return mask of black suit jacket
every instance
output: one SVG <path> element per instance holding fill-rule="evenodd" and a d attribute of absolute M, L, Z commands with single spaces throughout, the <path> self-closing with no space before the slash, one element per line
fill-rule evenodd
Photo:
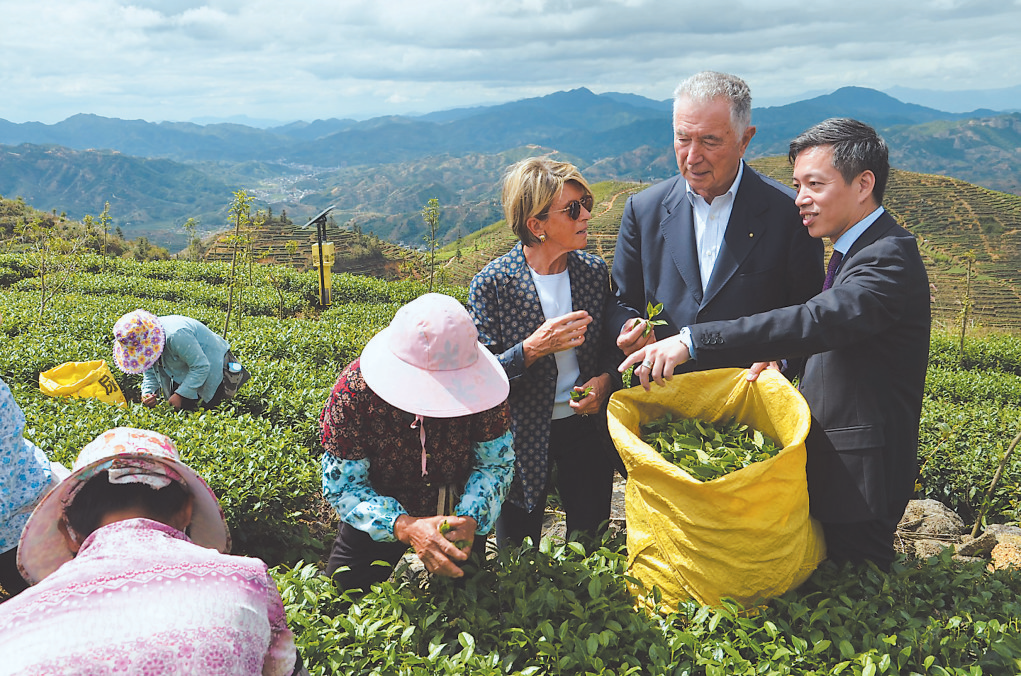
<path fill-rule="evenodd" d="M 676 334 L 681 327 L 714 320 L 730 319 L 804 302 L 817 293 L 824 279 L 822 242 L 810 237 L 798 214 L 793 191 L 745 166 L 722 246 L 705 294 L 701 286 L 692 207 L 686 195 L 684 179 L 679 175 L 653 186 L 629 198 L 623 214 L 612 269 L 617 304 L 608 311 L 607 336 L 614 341 L 627 319 L 645 315 L 647 303 L 663 303 L 663 313 L 656 318 L 665 320 L 667 325 L 654 328 L 658 339 Z M 678 372 L 701 367 L 697 364 L 679 368 Z M 737 361 L 732 366 L 748 365 Z"/>
<path fill-rule="evenodd" d="M 899 517 L 913 493 L 917 470 L 918 431 L 929 348 L 930 306 L 928 278 L 914 238 L 885 212 L 855 242 L 841 264 L 832 287 L 803 304 L 731 321 L 705 323 L 691 329 L 696 356 L 701 368 L 711 368 L 737 361 L 767 361 L 786 354 L 808 356 L 800 388 L 812 411 L 813 423 L 807 444 L 810 503 L 813 516 L 825 522 L 850 522 Z"/>

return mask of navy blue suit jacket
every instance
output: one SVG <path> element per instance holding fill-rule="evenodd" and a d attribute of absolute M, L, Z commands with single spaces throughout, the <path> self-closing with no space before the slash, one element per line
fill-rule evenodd
<path fill-rule="evenodd" d="M 706 323 L 692 329 L 693 343 L 699 368 L 712 368 L 738 361 L 768 361 L 783 355 L 807 356 L 800 388 L 814 416 L 807 445 L 807 469 L 811 513 L 823 522 L 853 522 L 884 518 L 899 518 L 913 493 L 918 470 L 917 455 L 919 421 L 928 359 L 930 324 L 930 294 L 927 275 L 914 238 L 886 212 L 857 239 L 842 261 L 832 287 L 803 304 L 734 320 Z"/>
<path fill-rule="evenodd" d="M 654 328 L 658 339 L 676 334 L 681 327 L 714 320 L 729 319 L 805 302 L 820 290 L 824 278 L 822 242 L 809 237 L 793 201 L 794 191 L 745 166 L 722 246 L 705 294 L 701 285 L 692 209 L 685 192 L 685 180 L 679 175 L 653 186 L 629 198 L 623 214 L 612 267 L 617 302 L 607 314 L 607 337 L 614 341 L 627 319 L 644 315 L 648 302 L 664 304 L 660 318 L 668 324 Z M 701 367 L 684 365 L 678 372 Z"/>

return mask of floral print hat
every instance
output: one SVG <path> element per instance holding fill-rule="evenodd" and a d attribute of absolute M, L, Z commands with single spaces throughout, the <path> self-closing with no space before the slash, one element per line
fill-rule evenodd
<path fill-rule="evenodd" d="M 18 551 L 18 564 L 24 578 L 32 584 L 36 584 L 75 556 L 63 536 L 62 529 L 66 529 L 70 535 L 75 535 L 65 517 L 65 512 L 83 485 L 106 471 L 110 484 L 143 483 L 157 490 L 175 481 L 183 485 L 193 499 L 192 521 L 188 529 L 191 542 L 226 553 L 231 549 L 229 531 L 219 502 L 208 484 L 193 470 L 181 461 L 177 448 L 169 437 L 152 431 L 125 427 L 119 427 L 104 432 L 82 449 L 69 476 L 48 493 L 33 512 L 22 533 Z"/>
<path fill-rule="evenodd" d="M 503 403 L 509 394 L 509 382 L 503 367 L 492 353 L 478 341 L 478 332 L 467 310 L 453 297 L 436 293 L 428 293 L 402 306 L 387 327 L 379 332 L 367 343 L 360 356 L 361 371 L 368 387 L 385 401 L 399 409 L 422 416 L 438 418 L 457 417 L 482 412 Z"/>
<path fill-rule="evenodd" d="M 166 340 L 165 332 L 157 316 L 139 308 L 120 317 L 113 327 L 114 338 L 113 355 L 116 366 L 122 371 L 129 374 L 140 374 L 154 365 L 162 353 Z"/>

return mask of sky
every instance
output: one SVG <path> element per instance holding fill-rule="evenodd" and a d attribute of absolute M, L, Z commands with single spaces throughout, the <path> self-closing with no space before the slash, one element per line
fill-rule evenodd
<path fill-rule="evenodd" d="M 627 92 L 665 101 L 680 80 L 702 69 L 734 73 L 749 82 L 755 106 L 778 105 L 853 85 L 877 89 L 982 90 L 1021 86 L 1021 0 L 735 0 L 726 3 L 673 0 L 0 0 L 0 119 L 52 124 L 78 113 L 152 121 L 205 121 L 243 116 L 252 121 L 289 121 L 424 113 L 468 106 L 497 104 L 582 87 L 598 92 Z"/>

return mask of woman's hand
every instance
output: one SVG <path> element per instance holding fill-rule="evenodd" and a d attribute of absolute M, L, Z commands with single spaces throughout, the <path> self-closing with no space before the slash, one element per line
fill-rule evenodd
<path fill-rule="evenodd" d="M 142 395 L 141 402 L 143 406 L 151 408 L 156 406 L 157 402 L 157 396 L 154 392 L 143 396 Z"/>
<path fill-rule="evenodd" d="M 619 366 L 617 370 L 623 373 L 630 365 L 635 364 L 634 374 L 638 376 L 642 386 L 647 392 L 650 388 L 650 380 L 654 380 L 660 386 L 664 385 L 666 380 L 672 379 L 674 369 L 690 359 L 688 348 L 678 335 L 648 345 L 629 355 Z"/>
<path fill-rule="evenodd" d="M 412 517 L 406 514 L 398 517 L 394 525 L 394 533 L 398 540 L 412 547 L 427 571 L 441 576 L 459 578 L 465 574 L 456 562 L 466 560 L 471 550 L 471 545 L 462 550 L 457 548 L 451 540 L 459 539 L 473 541 L 477 523 L 470 517 L 450 516 Z M 445 520 L 451 528 L 446 535 L 441 534 L 439 528 Z"/>
<path fill-rule="evenodd" d="M 558 317 L 546 320 L 536 331 L 523 341 L 523 348 L 526 368 L 542 357 L 547 355 L 578 347 L 584 343 L 587 327 L 593 319 L 586 310 L 578 310 Z"/>
<path fill-rule="evenodd" d="M 169 397 L 168 402 L 173 406 L 175 410 L 180 411 L 184 404 L 183 400 L 181 396 L 175 392 Z"/>
<path fill-rule="evenodd" d="M 612 392 L 612 380 L 609 374 L 604 373 L 590 379 L 581 386 L 577 386 L 573 389 L 578 392 L 584 392 L 587 388 L 591 388 L 586 396 L 570 401 L 569 404 L 577 415 L 587 415 L 599 412 Z"/>

